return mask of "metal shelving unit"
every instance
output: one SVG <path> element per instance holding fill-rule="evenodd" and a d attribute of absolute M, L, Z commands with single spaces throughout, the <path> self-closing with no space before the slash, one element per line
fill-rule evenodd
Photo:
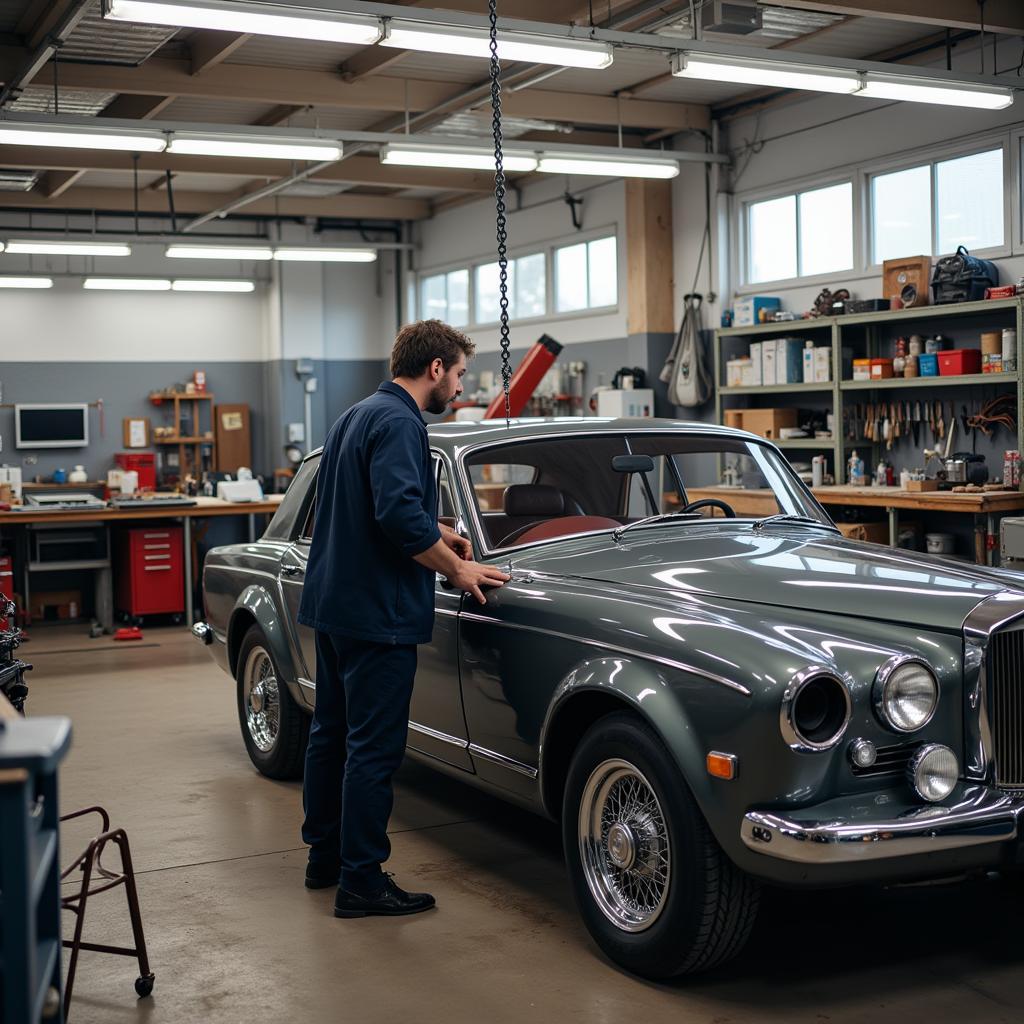
<path fill-rule="evenodd" d="M 944 389 L 986 386 L 1014 386 L 1019 410 L 1024 410 L 1024 297 L 869 313 L 717 329 L 714 334 L 713 356 L 716 391 L 716 420 L 723 423 L 723 399 L 730 397 L 780 395 L 830 395 L 835 428 L 833 440 L 797 439 L 775 442 L 783 449 L 831 451 L 837 482 L 845 482 L 845 450 L 879 444 L 864 439 L 856 440 L 843 438 L 844 393 L 855 392 L 859 401 L 865 398 L 862 394 L 904 389 Z M 857 342 L 868 349 L 867 355 L 879 355 L 880 336 L 884 328 L 912 334 L 911 325 L 927 320 L 929 331 L 941 331 L 944 324 L 961 329 L 972 321 L 1001 319 L 1005 326 L 1015 325 L 1017 334 L 1017 371 L 996 373 L 857 381 L 842 379 L 844 342 L 849 345 L 853 332 L 858 334 Z M 729 387 L 722 384 L 724 372 L 723 341 L 730 339 L 758 340 L 779 335 L 811 338 L 819 345 L 829 339 L 832 349 L 833 379 L 830 383 L 770 385 L 754 387 Z M 1017 449 L 1024 450 L 1024 415 L 1018 415 Z"/>

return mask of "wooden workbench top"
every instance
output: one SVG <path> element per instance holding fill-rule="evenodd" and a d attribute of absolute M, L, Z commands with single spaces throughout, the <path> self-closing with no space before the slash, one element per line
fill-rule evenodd
<path fill-rule="evenodd" d="M 188 517 L 192 518 L 257 514 L 274 514 L 284 495 L 268 495 L 262 501 L 244 502 L 233 502 L 210 497 L 196 497 L 196 504 L 182 507 L 164 506 L 149 508 L 139 506 L 129 509 L 106 507 L 94 510 L 74 511 L 49 511 L 45 510 L 0 512 L 0 526 L 23 524 L 128 521 Z"/>
<path fill-rule="evenodd" d="M 889 508 L 897 508 L 981 514 L 1024 509 L 1024 491 L 992 491 L 977 493 L 955 493 L 951 491 L 910 492 L 896 487 L 856 487 L 845 484 L 811 489 L 814 496 L 824 505 L 838 505 Z M 774 496 L 769 489 L 750 489 L 715 486 L 688 489 L 687 495 L 693 501 L 703 498 L 717 498 L 729 502 L 731 496 L 744 505 L 769 502 L 776 508 Z M 758 515 L 761 509 L 751 509 Z"/>

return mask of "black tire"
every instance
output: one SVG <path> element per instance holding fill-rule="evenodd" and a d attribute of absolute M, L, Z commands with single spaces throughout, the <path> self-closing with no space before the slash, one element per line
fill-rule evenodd
<path fill-rule="evenodd" d="M 758 883 L 735 867 L 719 847 L 677 767 L 658 736 L 645 723 L 629 713 L 615 713 L 599 720 L 584 736 L 573 755 L 565 788 L 562 821 L 565 854 L 575 901 L 590 935 L 611 960 L 632 972 L 655 980 L 708 970 L 735 956 L 746 943 L 755 920 L 760 891 Z M 637 774 L 657 800 L 652 805 L 641 787 L 634 821 L 626 811 L 617 852 L 625 864 L 632 855 L 641 867 L 628 870 L 613 863 L 606 825 L 600 827 L 603 843 L 581 839 L 581 835 L 593 835 L 594 812 L 603 806 L 601 780 L 621 794 L 636 782 Z M 644 898 L 649 906 L 637 908 L 635 919 L 616 925 L 598 901 L 603 898 L 613 914 L 634 912 L 627 899 L 624 909 L 615 896 L 630 884 L 651 884 Z M 663 884 L 652 872 L 651 865 L 666 864 Z M 591 809 L 581 827 L 581 804 Z M 583 845 L 587 845 L 589 870 L 584 863 Z M 642 883 L 631 882 L 639 873 Z"/>
<path fill-rule="evenodd" d="M 236 672 L 236 688 L 239 722 L 244 742 L 251 761 L 260 773 L 272 779 L 291 780 L 302 778 L 310 720 L 295 703 L 261 627 L 253 623 L 244 636 L 239 649 Z M 272 679 L 265 692 L 261 691 L 256 703 L 260 705 L 251 728 L 249 717 L 249 693 L 252 687 L 247 676 L 263 674 L 265 686 Z M 255 721 L 261 721 L 266 727 L 262 732 Z M 264 704 L 267 710 L 260 719 Z"/>

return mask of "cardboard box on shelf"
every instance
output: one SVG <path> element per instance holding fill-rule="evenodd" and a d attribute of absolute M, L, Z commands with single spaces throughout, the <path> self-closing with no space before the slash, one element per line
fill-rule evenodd
<path fill-rule="evenodd" d="M 781 307 L 780 299 L 776 297 L 760 296 L 735 297 L 733 307 L 734 317 L 733 322 L 735 326 L 752 326 L 762 322 L 761 315 L 763 310 L 768 317 Z"/>
<path fill-rule="evenodd" d="M 779 383 L 777 372 L 777 344 L 775 338 L 762 343 L 762 385 L 774 385 Z"/>
<path fill-rule="evenodd" d="M 750 345 L 751 373 L 751 386 L 760 386 L 764 383 L 763 374 L 763 342 L 757 342 Z"/>
<path fill-rule="evenodd" d="M 787 427 L 795 427 L 797 423 L 797 411 L 793 408 L 769 408 L 765 409 L 751 409 L 743 410 L 742 423 L 743 429 L 761 436 L 767 439 L 778 439 L 780 429 Z"/>
<path fill-rule="evenodd" d="M 46 620 L 68 620 L 78 618 L 81 610 L 81 592 L 76 590 L 65 591 L 43 591 L 33 592 L 31 596 L 31 611 L 33 619 Z"/>
<path fill-rule="evenodd" d="M 835 524 L 842 534 L 850 539 L 888 545 L 889 541 L 889 526 L 887 521 L 865 523 L 845 523 L 839 522 Z"/>
<path fill-rule="evenodd" d="M 743 429 L 743 422 L 744 410 L 738 409 L 732 410 L 723 410 L 723 424 L 728 427 Z"/>
<path fill-rule="evenodd" d="M 744 367 L 749 365 L 749 359 L 745 358 L 738 358 L 727 361 L 726 366 L 726 386 L 731 387 L 738 387 L 743 386 L 743 379 Z"/>
<path fill-rule="evenodd" d="M 788 337 L 777 339 L 776 344 L 776 384 L 789 384 L 800 383 L 804 377 L 802 369 L 805 340 L 801 338 Z"/>
<path fill-rule="evenodd" d="M 813 349 L 814 360 L 813 383 L 830 383 L 832 374 L 831 372 L 832 364 L 832 347 L 820 346 Z"/>
<path fill-rule="evenodd" d="M 931 256 L 914 256 L 887 260 L 883 264 L 883 296 L 888 299 L 899 298 L 905 308 L 928 305 L 931 268 Z"/>

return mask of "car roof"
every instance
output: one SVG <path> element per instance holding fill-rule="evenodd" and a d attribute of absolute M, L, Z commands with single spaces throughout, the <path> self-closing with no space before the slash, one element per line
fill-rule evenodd
<path fill-rule="evenodd" d="M 667 432 L 683 434 L 724 437 L 767 443 L 763 437 L 738 429 L 705 422 L 649 417 L 622 418 L 578 417 L 522 418 L 512 419 L 507 428 L 504 418 L 478 421 L 428 423 L 428 433 L 431 445 L 452 455 L 485 444 L 503 440 L 514 441 L 569 434 L 586 435 L 615 434 L 645 432 Z M 322 449 L 318 448 L 306 458 L 317 456 Z"/>

